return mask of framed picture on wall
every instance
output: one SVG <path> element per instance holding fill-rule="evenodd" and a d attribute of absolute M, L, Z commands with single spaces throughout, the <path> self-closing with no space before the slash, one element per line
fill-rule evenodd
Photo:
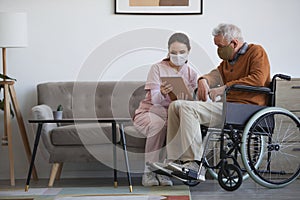
<path fill-rule="evenodd" d="M 148 14 L 146 15 L 153 14 L 176 14 L 174 15 L 183 14 L 202 14 L 203 6 L 202 0 L 115 0 L 115 13 L 118 14 Z"/>

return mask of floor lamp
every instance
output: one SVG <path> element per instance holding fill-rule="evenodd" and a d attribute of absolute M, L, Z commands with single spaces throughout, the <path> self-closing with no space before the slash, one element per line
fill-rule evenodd
<path fill-rule="evenodd" d="M 2 48 L 2 53 L 3 77 L 4 75 L 3 81 L 0 81 L 0 85 L 4 92 L 3 94 L 4 108 L 4 135 L 2 139 L 2 143 L 8 146 L 9 157 L 10 173 L 10 181 L 12 186 L 15 185 L 14 164 L 12 143 L 11 114 L 10 102 L 12 102 L 15 117 L 16 117 L 22 139 L 25 149 L 25 151 L 29 164 L 31 159 L 31 152 L 26 131 L 23 120 L 16 97 L 14 86 L 15 81 L 4 77 L 8 76 L 7 75 L 6 56 L 6 52 L 7 48 L 12 48 L 27 47 L 27 17 L 26 13 L 20 13 L 0 12 L 0 48 Z M 37 175 L 36 170 L 34 167 L 33 178 L 37 180 Z"/>

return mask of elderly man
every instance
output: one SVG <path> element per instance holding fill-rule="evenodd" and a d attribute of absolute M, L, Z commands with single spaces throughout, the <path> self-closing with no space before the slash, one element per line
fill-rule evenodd
<path fill-rule="evenodd" d="M 267 54 L 263 48 L 259 45 L 245 43 L 241 31 L 237 26 L 230 24 L 220 24 L 214 29 L 212 33 L 219 57 L 223 60 L 218 67 L 207 74 L 198 79 L 198 97 L 199 101 L 190 101 L 178 100 L 171 103 L 169 107 L 168 114 L 167 147 L 167 163 L 161 165 L 168 169 L 172 166 L 179 166 L 178 170 L 183 167 L 191 170 L 198 171 L 203 152 L 202 135 L 200 125 L 211 127 L 217 127 L 222 125 L 222 102 L 215 102 L 216 98 L 223 95 L 226 88 L 234 84 L 240 84 L 254 86 L 268 86 L 270 81 L 270 66 Z M 247 104 L 266 105 L 267 101 L 266 96 L 262 94 L 242 92 L 240 91 L 231 91 L 227 96 L 227 101 Z M 199 178 L 205 181 L 205 176 Z"/>

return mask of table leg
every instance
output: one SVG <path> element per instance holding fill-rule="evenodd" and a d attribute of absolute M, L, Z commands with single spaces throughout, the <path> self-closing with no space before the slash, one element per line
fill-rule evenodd
<path fill-rule="evenodd" d="M 129 186 L 130 193 L 131 192 L 133 191 L 131 177 L 129 165 L 128 155 L 127 153 L 126 140 L 124 131 L 124 127 L 122 123 L 119 123 L 120 132 L 121 136 L 122 146 L 123 146 L 125 161 L 127 170 L 127 174 Z"/>
<path fill-rule="evenodd" d="M 113 161 L 114 177 L 114 187 L 117 187 L 118 186 L 117 177 L 117 163 L 116 165 L 117 160 L 116 147 L 116 124 L 114 121 L 112 124 L 112 132 L 113 148 Z"/>
<path fill-rule="evenodd" d="M 34 163 L 36 155 L 37 149 L 39 142 L 41 134 L 43 123 L 39 123 L 38 126 L 35 138 L 34 146 L 32 154 L 31 159 L 30 165 L 27 178 L 26 183 L 25 191 L 27 192 L 29 188 L 29 185 L 31 177 L 32 172 L 34 165 Z"/>
<path fill-rule="evenodd" d="M 19 128 L 23 143 L 27 157 L 28 163 L 28 165 L 31 159 L 31 152 L 29 143 L 25 127 L 23 118 L 21 113 L 20 108 L 17 101 L 16 94 L 15 90 L 13 85 L 9 85 L 9 91 L 11 96 L 11 100 L 14 108 L 15 113 Z M 33 166 L 33 176 L 34 180 L 38 180 L 38 178 L 35 166 Z"/>

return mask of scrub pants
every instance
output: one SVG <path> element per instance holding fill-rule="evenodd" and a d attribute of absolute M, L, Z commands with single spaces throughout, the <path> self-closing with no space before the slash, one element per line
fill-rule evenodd
<path fill-rule="evenodd" d="M 167 120 L 166 113 L 167 115 L 167 110 L 165 110 L 165 116 L 160 116 L 154 113 L 150 112 L 139 113 L 139 114 L 135 116 L 134 120 L 134 124 L 137 130 L 141 133 L 146 136 L 145 155 L 145 163 L 149 162 L 151 163 L 156 162 L 160 162 L 166 158 L 166 151 L 164 147 L 166 141 L 167 125 Z M 149 170 L 146 166 L 145 168 L 145 172 L 148 172 Z"/>

